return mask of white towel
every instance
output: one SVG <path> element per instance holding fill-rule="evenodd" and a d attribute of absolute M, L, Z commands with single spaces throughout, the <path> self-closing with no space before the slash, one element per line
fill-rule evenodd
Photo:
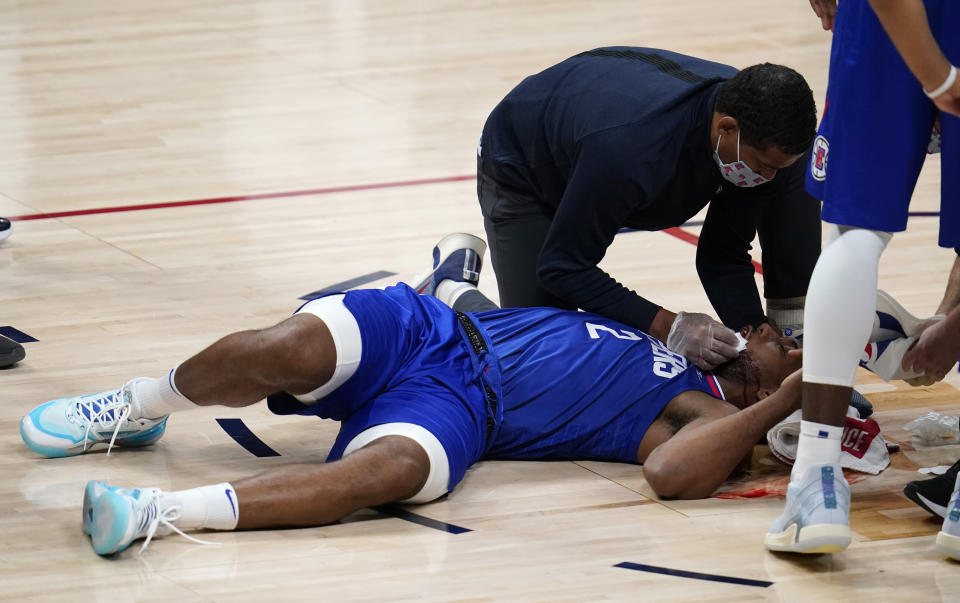
<path fill-rule="evenodd" d="M 841 445 L 841 456 L 840 463 L 842 467 L 877 475 L 889 465 L 890 459 L 886 444 L 880 432 L 879 425 L 872 419 L 860 419 L 857 410 L 850 406 L 845 421 Z M 780 460 L 789 465 L 793 464 L 796 457 L 802 414 L 802 410 L 797 410 L 768 431 L 767 440 L 772 453 Z"/>

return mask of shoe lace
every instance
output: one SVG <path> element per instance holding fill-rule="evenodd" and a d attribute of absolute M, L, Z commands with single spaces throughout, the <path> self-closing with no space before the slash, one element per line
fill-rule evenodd
<path fill-rule="evenodd" d="M 191 541 L 203 545 L 220 545 L 223 543 L 202 540 L 191 536 L 179 529 L 173 522 L 177 521 L 182 515 L 182 506 L 172 506 L 167 508 L 160 512 L 156 511 L 160 503 L 156 503 L 149 506 L 141 523 L 146 529 L 145 540 L 137 554 L 142 554 L 156 533 L 160 526 L 163 526 Z"/>
<path fill-rule="evenodd" d="M 132 411 L 131 405 L 124 394 L 124 389 L 117 390 L 95 398 L 82 399 L 77 403 L 80 413 L 88 419 L 85 433 L 83 450 L 86 451 L 91 443 L 89 436 L 95 425 L 99 425 L 96 431 L 113 428 L 107 451 L 108 456 L 119 433 L 122 424 L 127 421 Z"/>

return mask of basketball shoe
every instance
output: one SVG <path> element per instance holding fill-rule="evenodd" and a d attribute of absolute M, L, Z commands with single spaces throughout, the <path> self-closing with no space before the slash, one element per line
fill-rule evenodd
<path fill-rule="evenodd" d="M 22 360 L 25 356 L 25 350 L 21 344 L 0 334 L 0 368 L 10 366 Z"/>
<path fill-rule="evenodd" d="M 765 545 L 769 550 L 802 553 L 829 553 L 843 551 L 851 542 L 851 533 L 849 525 L 850 489 L 838 464 L 825 464 L 811 466 L 798 484 L 790 483 L 788 487 L 784 511 L 771 525 L 765 537 Z"/>
<path fill-rule="evenodd" d="M 941 530 L 938 534 L 936 540 L 937 549 L 954 559 L 960 560 L 960 477 L 959 475 L 954 483 L 954 487 L 944 519 Z"/>
<path fill-rule="evenodd" d="M 176 531 L 182 534 L 173 524 L 180 516 L 180 507 L 166 507 L 162 501 L 162 491 L 156 488 L 128 489 L 113 487 L 99 481 L 91 481 L 86 484 L 83 506 L 83 529 L 90 536 L 94 550 L 102 556 L 125 550 L 134 540 L 145 538 L 141 552 L 154 536 L 163 536 Z"/>
<path fill-rule="evenodd" d="M 946 516 L 951 498 L 960 469 L 960 460 L 943 474 L 922 480 L 911 481 L 904 488 L 904 495 L 916 504 L 932 514 L 942 518 Z"/>
<path fill-rule="evenodd" d="M 129 447 L 145 446 L 153 443 L 163 436 L 168 416 L 153 419 L 132 418 L 133 386 L 138 379 L 133 379 L 119 389 L 75 397 L 58 399 L 42 404 L 21 419 L 20 433 L 27 446 L 36 453 L 50 457 L 63 457 L 86 453 L 93 444 L 108 443 L 108 454 L 114 445 Z"/>
<path fill-rule="evenodd" d="M 476 286 L 479 280 L 483 256 L 486 250 L 486 243 L 478 237 L 464 233 L 455 233 L 443 237 L 433 249 L 433 264 L 431 269 L 415 277 L 411 285 L 419 294 L 428 295 L 434 295 L 437 285 L 442 281 L 447 279 L 459 282 L 466 282 Z"/>
<path fill-rule="evenodd" d="M 5 240 L 11 234 L 12 230 L 12 224 L 9 219 L 4 218 L 0 218 L 0 241 Z"/>

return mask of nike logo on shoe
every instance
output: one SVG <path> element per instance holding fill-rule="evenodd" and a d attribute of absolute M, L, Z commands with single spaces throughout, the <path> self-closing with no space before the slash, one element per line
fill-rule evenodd
<path fill-rule="evenodd" d="M 928 499 L 921 494 L 917 493 L 918 498 L 922 500 L 924 505 L 930 510 L 935 513 L 941 517 L 945 517 L 947 514 L 947 508 L 932 501 Z"/>

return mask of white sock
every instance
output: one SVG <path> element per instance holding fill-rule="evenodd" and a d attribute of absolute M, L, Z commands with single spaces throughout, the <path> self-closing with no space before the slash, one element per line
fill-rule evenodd
<path fill-rule="evenodd" d="M 446 305 L 452 308 L 459 297 L 468 291 L 478 289 L 470 283 L 458 281 L 454 281 L 450 279 L 444 279 L 439 283 L 434 292 L 434 296 Z"/>
<path fill-rule="evenodd" d="M 843 431 L 843 427 L 802 420 L 798 444 L 797 456 L 791 474 L 791 483 L 799 483 L 810 466 L 822 464 L 839 464 L 841 451 L 841 442 Z"/>
<path fill-rule="evenodd" d="M 791 336 L 793 332 L 802 331 L 804 323 L 804 315 L 805 295 L 800 297 L 771 299 L 767 299 L 767 314 L 787 336 Z"/>
<path fill-rule="evenodd" d="M 201 529 L 234 530 L 238 522 L 238 504 L 235 490 L 231 484 L 225 482 L 219 484 L 172 492 L 163 492 L 161 496 L 161 507 L 166 508 L 173 506 L 180 507 L 180 518 L 173 523 L 180 529 Z"/>
<path fill-rule="evenodd" d="M 135 400 L 132 406 L 134 418 L 148 418 L 153 419 L 162 417 L 175 411 L 195 408 L 196 404 L 184 396 L 178 391 L 174 382 L 176 367 L 164 377 L 156 379 L 150 378 L 138 379 L 133 386 L 133 392 Z"/>

